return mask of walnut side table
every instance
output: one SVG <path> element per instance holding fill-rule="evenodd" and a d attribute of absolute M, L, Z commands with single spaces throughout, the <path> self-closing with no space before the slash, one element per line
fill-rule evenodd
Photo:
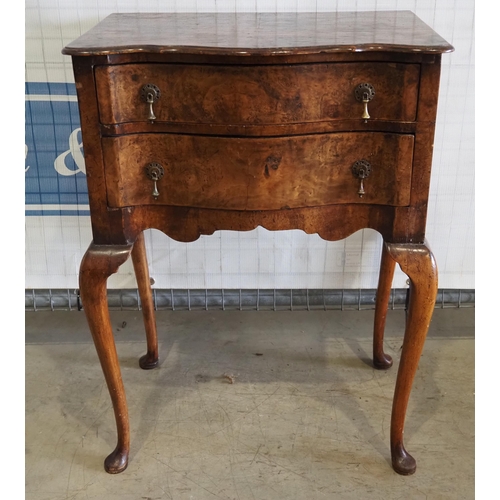
<path fill-rule="evenodd" d="M 131 255 L 142 301 L 148 351 L 140 360 L 140 367 L 148 370 L 158 365 L 158 345 L 143 231 L 152 227 L 179 241 L 188 242 L 218 230 L 248 231 L 260 226 L 272 230 L 300 229 L 331 241 L 342 239 L 363 228 L 372 228 L 382 235 L 384 242 L 376 304 L 373 353 L 375 368 L 388 369 L 393 361 L 383 350 L 383 334 L 395 263 L 411 279 L 406 327 L 394 396 L 391 425 L 391 455 L 394 470 L 402 475 L 415 472 L 416 462 L 403 445 L 403 430 L 409 395 L 433 311 L 437 290 L 437 263 L 424 239 L 440 72 L 441 54 L 454 48 L 409 11 L 394 12 L 269 14 L 113 14 L 62 50 L 72 57 L 78 99 L 87 175 L 93 238 L 80 267 L 80 295 L 114 407 L 118 437 L 116 449 L 105 459 L 105 471 L 116 474 L 127 468 L 130 440 L 127 406 L 107 305 L 106 280 Z"/>

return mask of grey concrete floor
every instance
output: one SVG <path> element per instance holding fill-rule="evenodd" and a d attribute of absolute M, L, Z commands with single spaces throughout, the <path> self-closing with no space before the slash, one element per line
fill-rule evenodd
<path fill-rule="evenodd" d="M 390 466 L 389 437 L 391 405 L 402 339 L 404 311 L 389 311 L 385 349 L 396 361 L 389 371 L 375 371 L 370 364 L 373 311 L 193 311 L 157 312 L 161 366 L 145 372 L 138 367 L 138 358 L 146 351 L 140 311 L 113 311 L 112 316 L 129 408 L 132 445 L 128 469 L 119 475 L 108 475 L 103 468 L 103 459 L 116 445 L 116 432 L 110 400 L 83 312 L 26 312 L 26 500 L 94 499 L 119 500 L 188 499 L 305 499 L 474 499 L 474 309 L 436 309 L 417 373 L 407 415 L 405 438 L 407 449 L 417 459 L 417 473 L 409 477 L 398 476 Z"/>

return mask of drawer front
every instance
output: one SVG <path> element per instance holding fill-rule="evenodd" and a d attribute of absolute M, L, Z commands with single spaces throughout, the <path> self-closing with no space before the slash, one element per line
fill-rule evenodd
<path fill-rule="evenodd" d="M 332 63 L 258 66 L 231 66 L 156 64 L 132 64 L 96 67 L 95 72 L 101 124 L 135 122 L 148 122 L 150 106 L 147 102 L 147 92 L 141 96 L 143 87 L 151 83 L 160 90 L 159 98 L 152 103 L 153 112 L 157 122 L 231 125 L 258 124 L 290 124 L 347 119 L 363 119 L 364 103 L 356 98 L 355 91 L 360 84 L 369 83 L 376 92 L 368 104 L 370 119 L 404 121 L 415 121 L 416 114 L 420 65 L 416 64 L 366 62 L 362 63 Z"/>
<path fill-rule="evenodd" d="M 273 138 L 239 138 L 165 134 L 136 134 L 102 139 L 106 172 L 106 186 L 109 207 L 121 207 L 151 204 L 237 210 L 270 210 L 352 203 L 359 203 L 407 206 L 410 201 L 411 176 L 414 139 L 412 135 L 393 134 L 374 132 L 320 134 Z M 362 160 L 368 162 L 371 170 L 363 181 L 353 173 L 353 165 Z M 359 196 L 362 181 L 365 194 Z M 162 177 L 154 181 L 158 173 L 162 169 Z M 148 170 L 150 164 L 160 165 Z"/>

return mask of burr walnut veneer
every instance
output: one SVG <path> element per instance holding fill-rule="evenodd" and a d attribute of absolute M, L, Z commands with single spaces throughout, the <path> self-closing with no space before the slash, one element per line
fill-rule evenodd
<path fill-rule="evenodd" d="M 453 48 L 414 15 L 406 12 L 265 14 L 112 14 L 62 51 L 72 57 L 78 97 L 90 203 L 93 240 L 82 261 L 80 273 L 81 298 L 114 406 L 118 435 L 117 448 L 104 460 L 107 472 L 118 473 L 127 467 L 130 441 L 127 407 L 106 300 L 106 280 L 131 255 L 142 300 L 148 351 L 139 361 L 142 369 L 154 368 L 158 363 L 157 339 L 143 231 L 155 227 L 176 240 L 188 242 L 218 230 L 246 231 L 261 226 L 270 230 L 300 229 L 336 241 L 366 227 L 380 232 L 384 241 L 375 315 L 374 342 L 374 367 L 387 370 L 393 362 L 383 351 L 383 331 L 395 263 L 410 277 L 410 288 L 406 328 L 394 396 L 391 427 L 391 453 L 394 470 L 401 474 L 413 474 L 417 465 L 403 445 L 403 429 L 408 399 L 433 310 L 437 288 L 437 266 L 424 238 L 439 82 L 441 54 Z"/>

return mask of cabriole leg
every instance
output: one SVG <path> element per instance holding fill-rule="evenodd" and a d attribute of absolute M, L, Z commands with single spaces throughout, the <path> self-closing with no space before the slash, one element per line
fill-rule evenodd
<path fill-rule="evenodd" d="M 391 367 L 393 363 L 392 357 L 385 353 L 383 347 L 384 333 L 388 307 L 396 262 L 390 255 L 384 243 L 382 251 L 379 279 L 376 298 L 374 326 L 373 343 L 373 363 L 375 368 L 385 370 Z"/>
<path fill-rule="evenodd" d="M 143 233 L 140 233 L 137 238 L 134 244 L 131 255 L 139 291 L 141 302 L 147 342 L 147 353 L 140 358 L 139 364 L 142 369 L 151 369 L 157 367 L 159 358 L 157 334 L 153 298 L 151 288 L 144 237 Z"/>
<path fill-rule="evenodd" d="M 410 290 L 406 325 L 400 362 L 394 396 L 391 421 L 391 446 L 392 464 L 395 471 L 400 474 L 405 475 L 413 474 L 416 469 L 416 461 L 405 449 L 403 439 L 405 418 L 411 389 L 434 309 L 438 286 L 438 277 L 437 268 L 434 257 L 427 244 L 386 244 L 387 251 L 390 255 L 400 266 L 402 270 L 410 278 Z"/>
<path fill-rule="evenodd" d="M 115 449 L 105 460 L 105 471 L 113 474 L 121 472 L 127 468 L 130 442 L 128 410 L 109 314 L 107 299 L 107 280 L 109 276 L 117 271 L 120 265 L 126 261 L 133 246 L 102 246 L 91 243 L 81 263 L 79 279 L 80 295 L 84 310 L 94 342 L 112 401 L 117 428 L 117 445 Z"/>

